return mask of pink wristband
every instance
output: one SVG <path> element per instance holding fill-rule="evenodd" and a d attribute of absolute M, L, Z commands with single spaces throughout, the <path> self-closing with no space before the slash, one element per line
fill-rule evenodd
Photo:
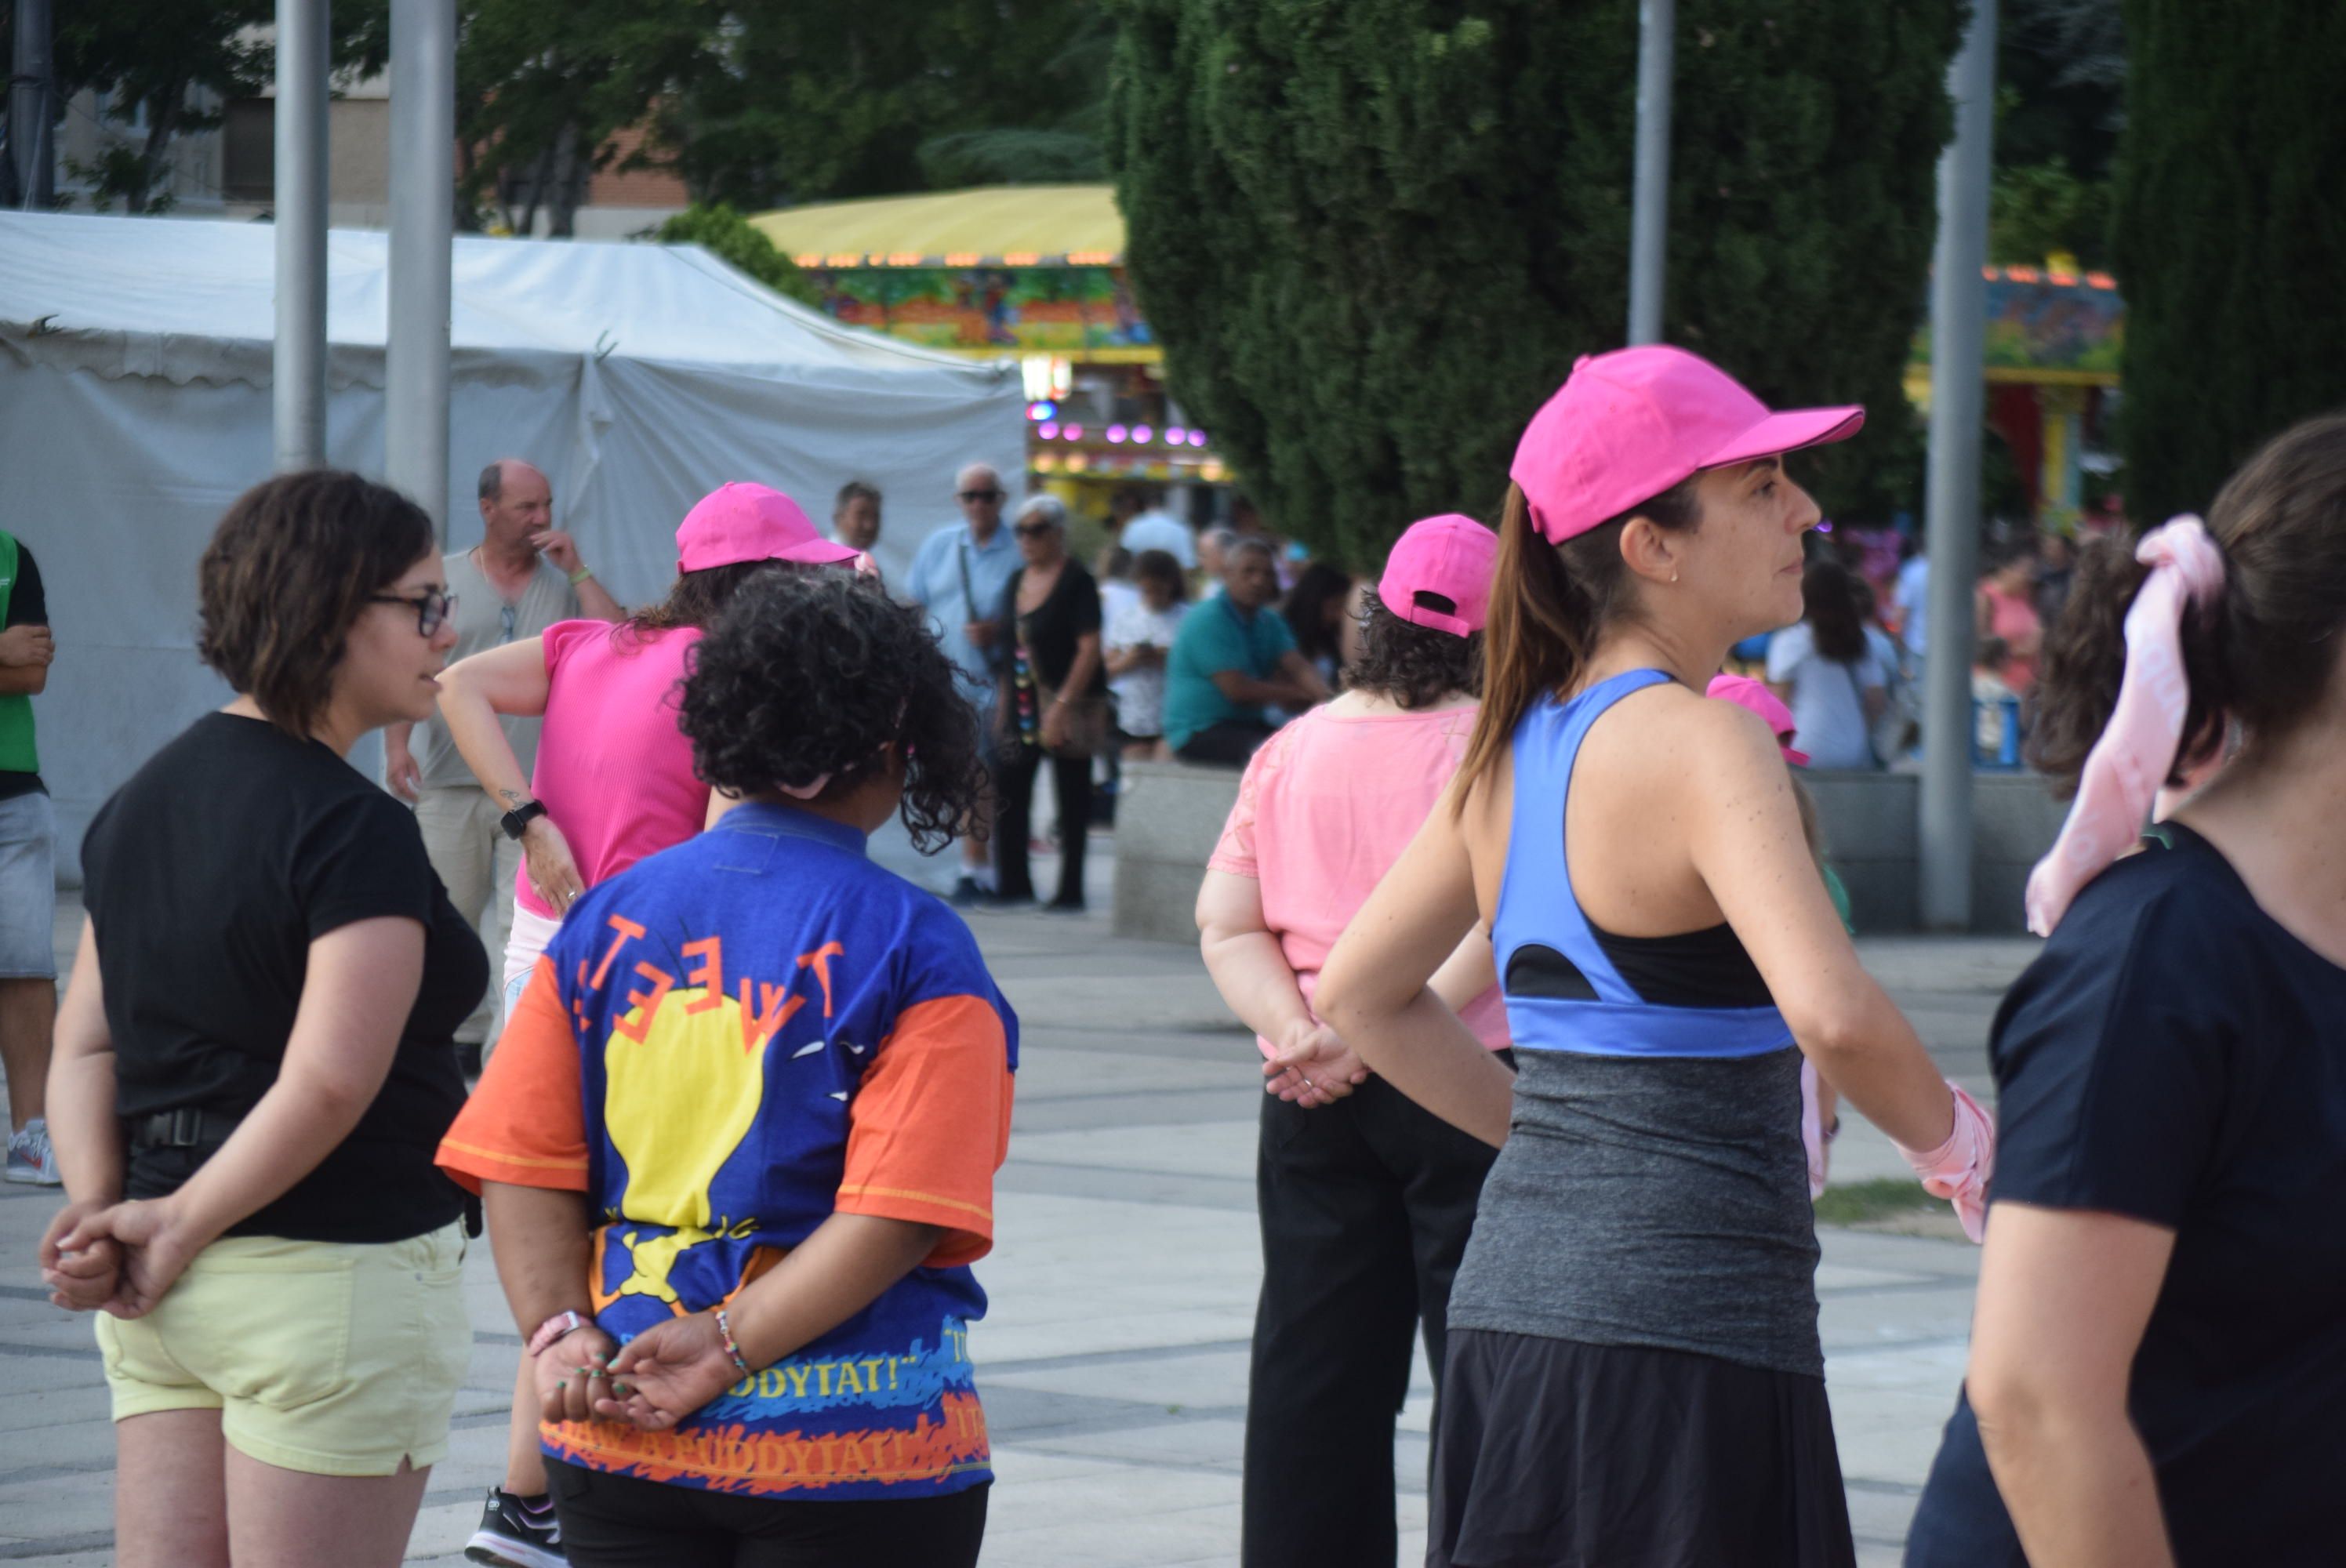
<path fill-rule="evenodd" d="M 534 1358 L 571 1332 L 588 1325 L 589 1320 L 574 1310 L 565 1310 L 547 1319 L 533 1332 L 526 1345 L 526 1352 Z"/>

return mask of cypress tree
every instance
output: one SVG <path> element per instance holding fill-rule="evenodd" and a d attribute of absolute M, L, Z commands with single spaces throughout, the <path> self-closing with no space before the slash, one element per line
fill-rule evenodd
<path fill-rule="evenodd" d="M 2223 479 L 2264 441 L 2300 419 L 2346 405 L 2346 211 L 2339 194 L 2346 166 L 2346 97 L 2338 87 L 2339 61 L 2346 58 L 2346 10 L 2332 0 L 2259 0 L 2256 5 L 2208 5 L 2195 0 L 2128 0 L 2124 15 L 2128 55 L 2127 125 L 2121 142 L 2112 259 L 2127 308 L 2122 433 L 2128 510 L 2139 523 L 2206 508 Z"/>
<path fill-rule="evenodd" d="M 1365 567 L 1413 516 L 1450 509 L 1494 517 L 1521 425 L 1582 354 L 1618 346 L 1625 332 L 1637 36 L 1636 0 L 1121 0 L 1107 132 L 1137 291 L 1165 345 L 1173 392 L 1212 433 L 1274 525 Z M 1830 506 L 1886 508 L 1899 473 L 1912 473 L 1914 430 L 1900 382 L 1923 302 L 1934 225 L 1933 161 L 1950 126 L 1943 80 L 1961 22 L 1962 0 L 1680 0 L 1665 337 L 1712 357 L 1771 402 L 1864 401 L 1872 420 L 1867 439 L 1818 456 L 1805 471 Z"/>

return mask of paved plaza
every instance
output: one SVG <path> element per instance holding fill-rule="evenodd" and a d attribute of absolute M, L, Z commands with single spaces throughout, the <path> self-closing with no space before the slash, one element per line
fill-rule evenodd
<path fill-rule="evenodd" d="M 994 1308 L 972 1336 L 998 1469 L 984 1561 L 996 1568 L 1136 1568 L 1236 1563 L 1247 1346 L 1260 1268 L 1251 1187 L 1258 1081 L 1250 1041 L 1231 1024 L 1192 948 L 1114 940 L 1104 915 L 977 914 L 972 922 L 1022 1023 L 1022 1057 L 1012 1156 L 999 1180 L 997 1247 L 978 1269 Z M 1827 1228 L 1818 1282 L 1832 1401 L 1862 1564 L 1892 1564 L 1960 1376 L 1977 1256 L 1968 1244 L 1921 1237 Z M 36 1273 L 35 1245 L 56 1198 L 46 1190 L 10 1186 L 0 1191 L 0 1561 L 91 1568 L 111 1562 L 111 1448 L 102 1377 L 88 1323 L 49 1307 Z M 453 1564 L 502 1465 L 511 1368 L 518 1347 L 484 1245 L 466 1266 L 475 1339 L 470 1378 L 457 1405 L 453 1456 L 434 1472 L 409 1560 Z M 2009 940 L 1866 942 L 1864 952 L 1953 1077 L 1986 1097 L 1984 1035 L 1996 1000 L 2034 944 Z M 1404 1564 L 1422 1554 L 1430 1386 L 1420 1366 L 1398 1439 Z M 1839 1145 L 1836 1182 L 1904 1173 L 1886 1139 L 1855 1124 Z M 889 843 L 881 858 L 937 886 L 951 871 Z M 1094 860 L 1094 910 L 1105 911 L 1113 861 L 1104 839 Z"/>

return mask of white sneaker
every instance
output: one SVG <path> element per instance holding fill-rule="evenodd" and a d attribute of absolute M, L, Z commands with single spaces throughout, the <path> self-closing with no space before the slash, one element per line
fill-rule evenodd
<path fill-rule="evenodd" d="M 5 1178 L 8 1182 L 54 1186 L 63 1184 L 45 1118 L 30 1118 L 23 1128 L 10 1135 L 5 1156 Z"/>

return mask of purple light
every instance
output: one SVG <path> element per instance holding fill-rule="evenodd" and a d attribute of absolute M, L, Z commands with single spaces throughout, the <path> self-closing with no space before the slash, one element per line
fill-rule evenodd
<path fill-rule="evenodd" d="M 1107 440 L 1111 443 L 1123 443 L 1127 438 L 1127 428 L 1120 424 L 1111 424 L 1106 432 Z"/>
<path fill-rule="evenodd" d="M 1150 426 L 1144 424 L 1132 427 L 1131 439 L 1137 443 L 1147 443 L 1152 439 L 1153 432 Z"/>
<path fill-rule="evenodd" d="M 1056 423 L 1046 421 L 1036 425 L 1036 433 L 1039 438 L 1046 441 L 1056 439 L 1059 433 L 1060 428 Z"/>
<path fill-rule="evenodd" d="M 1167 428 L 1164 433 L 1165 439 L 1169 445 L 1185 445 L 1188 433 L 1183 427 L 1175 426 Z"/>
<path fill-rule="evenodd" d="M 1064 438 L 1071 442 L 1081 440 L 1085 433 L 1085 427 L 1079 423 L 1069 423 L 1063 426 Z"/>
<path fill-rule="evenodd" d="M 1207 433 L 1201 430 L 1192 429 L 1188 433 L 1188 444 L 1194 447 L 1203 447 L 1207 443 Z"/>
<path fill-rule="evenodd" d="M 1830 534 L 1833 532 L 1833 524 L 1828 520 L 1820 523 L 1817 526 L 1817 531 L 1823 534 Z"/>

